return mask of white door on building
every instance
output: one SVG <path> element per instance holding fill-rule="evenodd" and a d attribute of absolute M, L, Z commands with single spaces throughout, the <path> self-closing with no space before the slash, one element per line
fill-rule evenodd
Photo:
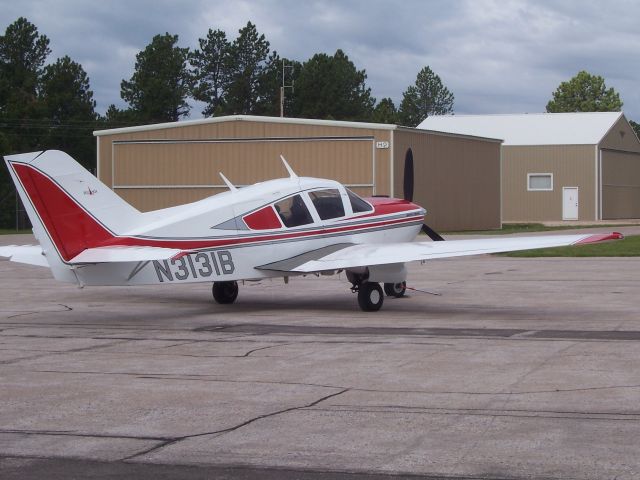
<path fill-rule="evenodd" d="M 578 187 L 563 187 L 563 220 L 578 220 L 579 216 L 579 206 Z"/>

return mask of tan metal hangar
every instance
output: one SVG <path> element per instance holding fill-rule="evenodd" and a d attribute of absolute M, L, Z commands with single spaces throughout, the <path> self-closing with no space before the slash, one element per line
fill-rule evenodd
<path fill-rule="evenodd" d="M 503 138 L 502 161 L 503 222 L 595 220 L 640 218 L 640 141 L 622 112 L 567 113 L 432 116 L 427 119 L 418 127 L 452 133 Z"/>
<path fill-rule="evenodd" d="M 255 116 L 228 116 L 96 131 L 98 178 L 140 211 L 148 211 L 195 201 L 226 190 L 226 186 L 219 176 L 220 171 L 238 187 L 287 175 L 278 156 L 283 155 L 298 175 L 335 179 L 362 196 L 382 195 L 409 198 L 427 209 L 427 221 L 433 228 L 447 231 L 500 228 L 501 224 L 500 177 L 500 140 L 416 129 L 386 124 Z"/>

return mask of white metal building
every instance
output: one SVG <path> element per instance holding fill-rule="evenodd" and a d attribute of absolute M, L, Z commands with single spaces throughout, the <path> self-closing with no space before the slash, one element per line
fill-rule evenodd
<path fill-rule="evenodd" d="M 640 218 L 640 141 L 622 112 L 592 112 L 588 113 L 563 113 L 435 116 L 427 118 L 418 128 L 460 134 L 504 139 L 502 153 L 502 219 L 506 222 Z"/>

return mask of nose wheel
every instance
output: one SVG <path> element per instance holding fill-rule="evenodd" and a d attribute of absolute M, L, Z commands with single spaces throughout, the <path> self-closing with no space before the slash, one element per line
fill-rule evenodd
<path fill-rule="evenodd" d="M 358 301 L 360 308 L 364 311 L 378 311 L 382 307 L 384 299 L 383 291 L 380 285 L 374 282 L 362 282 L 358 288 Z"/>

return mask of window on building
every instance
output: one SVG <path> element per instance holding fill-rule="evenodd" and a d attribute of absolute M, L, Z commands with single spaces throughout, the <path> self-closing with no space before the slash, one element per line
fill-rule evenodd
<path fill-rule="evenodd" d="M 553 191 L 553 174 L 549 173 L 529 173 L 527 176 L 527 189 L 530 191 Z"/>
<path fill-rule="evenodd" d="M 373 210 L 373 207 L 353 192 L 348 189 L 346 189 L 349 198 L 353 213 L 369 212 Z"/>
<path fill-rule="evenodd" d="M 294 227 L 309 224 L 313 222 L 311 215 L 300 195 L 296 195 L 282 200 L 274 205 L 275 209 L 279 216 L 283 224 L 287 227 Z"/>
<path fill-rule="evenodd" d="M 345 216 L 344 207 L 340 193 L 338 189 L 326 189 L 324 190 L 320 190 L 314 191 L 309 194 L 313 204 L 317 211 L 320 218 L 324 220 Z"/>

